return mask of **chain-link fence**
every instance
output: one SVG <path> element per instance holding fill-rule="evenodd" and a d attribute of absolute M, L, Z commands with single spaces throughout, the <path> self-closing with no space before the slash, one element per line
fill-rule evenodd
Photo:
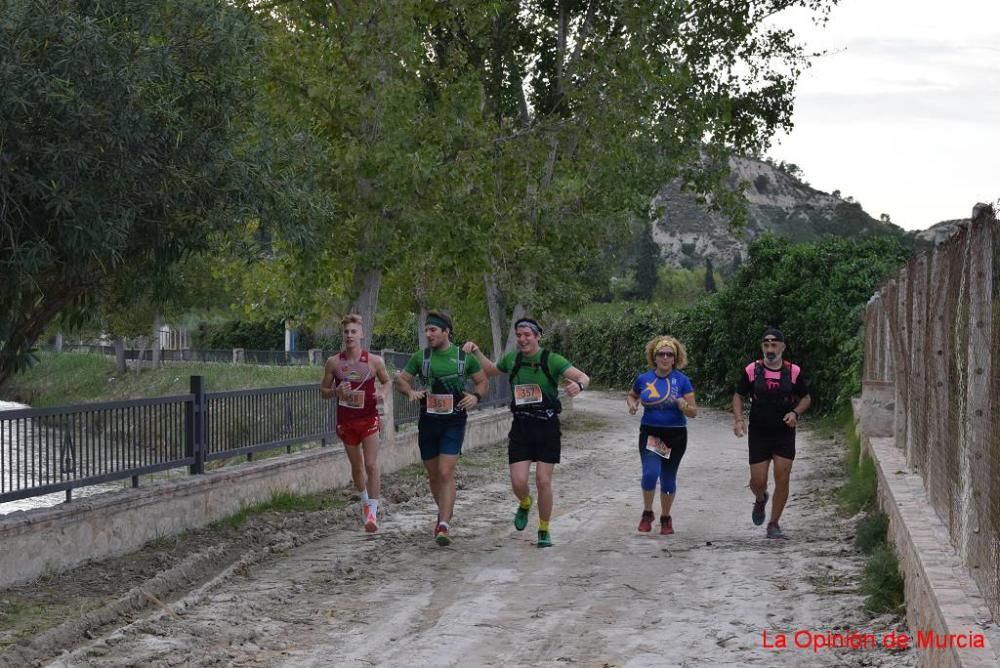
<path fill-rule="evenodd" d="M 945 243 L 914 258 L 872 298 L 866 309 L 865 380 L 895 382 L 895 445 L 905 450 L 907 460 L 922 476 L 932 506 L 949 529 L 951 539 L 978 584 L 995 618 L 1000 619 L 1000 424 L 993 398 L 1000 397 L 1000 230 L 993 208 L 978 205 L 971 223 L 964 225 Z"/>

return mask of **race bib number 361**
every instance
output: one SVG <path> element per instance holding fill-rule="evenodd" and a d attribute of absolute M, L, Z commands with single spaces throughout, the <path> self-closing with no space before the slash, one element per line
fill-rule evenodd
<path fill-rule="evenodd" d="M 454 413 L 454 396 L 450 394 L 428 394 L 426 398 L 427 403 L 426 410 L 428 414 L 445 415 Z"/>
<path fill-rule="evenodd" d="M 648 435 L 646 441 L 646 449 L 655 453 L 665 459 L 669 459 L 671 451 L 671 448 L 661 439 L 652 435 Z"/>
<path fill-rule="evenodd" d="M 542 392 L 538 384 L 519 384 L 514 386 L 514 401 L 517 406 L 536 404 L 542 403 Z"/>

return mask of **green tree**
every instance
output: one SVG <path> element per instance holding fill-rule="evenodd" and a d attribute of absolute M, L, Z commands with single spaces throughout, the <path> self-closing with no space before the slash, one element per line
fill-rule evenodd
<path fill-rule="evenodd" d="M 247 134 L 245 120 L 254 118 L 252 86 L 258 36 L 245 14 L 220 1 L 177 0 L 167 3 L 121 0 L 114 2 L 42 0 L 7 0 L 0 16 L 0 263 L 0 383 L 27 362 L 33 344 L 55 317 L 85 314 L 106 292 L 140 279 L 154 280 L 183 258 L 208 249 L 213 234 L 232 230 L 249 210 L 259 207 L 266 179 L 254 137 Z"/>

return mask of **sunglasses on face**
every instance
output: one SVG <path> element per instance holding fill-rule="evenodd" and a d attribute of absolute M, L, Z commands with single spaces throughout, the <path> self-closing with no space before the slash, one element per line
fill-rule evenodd
<path fill-rule="evenodd" d="M 662 351 L 656 353 L 656 357 L 674 357 L 675 355 L 676 354 L 670 351 Z"/>

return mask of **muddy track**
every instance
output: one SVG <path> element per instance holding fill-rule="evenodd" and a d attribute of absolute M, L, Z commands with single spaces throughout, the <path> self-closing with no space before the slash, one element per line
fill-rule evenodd
<path fill-rule="evenodd" d="M 388 501 L 381 534 L 370 538 L 359 531 L 355 506 L 320 512 L 256 517 L 227 541 L 201 542 L 202 568 L 185 567 L 186 559 L 159 559 L 170 567 L 117 595 L 107 604 L 0 653 L 0 664 L 195 666 L 544 665 L 678 665 L 908 666 L 916 663 L 912 652 L 768 650 L 761 647 L 762 630 L 871 631 L 881 634 L 900 625 L 895 617 L 868 618 L 857 589 L 863 559 L 852 549 L 853 525 L 835 512 L 832 491 L 838 483 L 840 448 L 802 432 L 793 477 L 793 490 L 783 525 L 791 540 L 770 542 L 749 520 L 751 496 L 747 490 L 746 444 L 732 436 L 726 414 L 707 412 L 691 423 L 688 451 L 681 466 L 673 537 L 648 536 L 635 533 L 640 507 L 638 458 L 635 441 L 639 420 L 625 415 L 620 394 L 586 393 L 564 433 L 564 457 L 556 473 L 556 514 L 551 525 L 555 547 L 541 551 L 534 545 L 535 513 L 526 532 L 516 532 L 510 524 L 513 508 L 503 448 L 489 448 L 463 457 L 452 547 L 438 548 L 430 538 L 434 509 L 422 479 L 411 470 L 388 477 L 384 485 Z M 333 495 L 343 503 L 349 493 L 341 489 Z"/>

